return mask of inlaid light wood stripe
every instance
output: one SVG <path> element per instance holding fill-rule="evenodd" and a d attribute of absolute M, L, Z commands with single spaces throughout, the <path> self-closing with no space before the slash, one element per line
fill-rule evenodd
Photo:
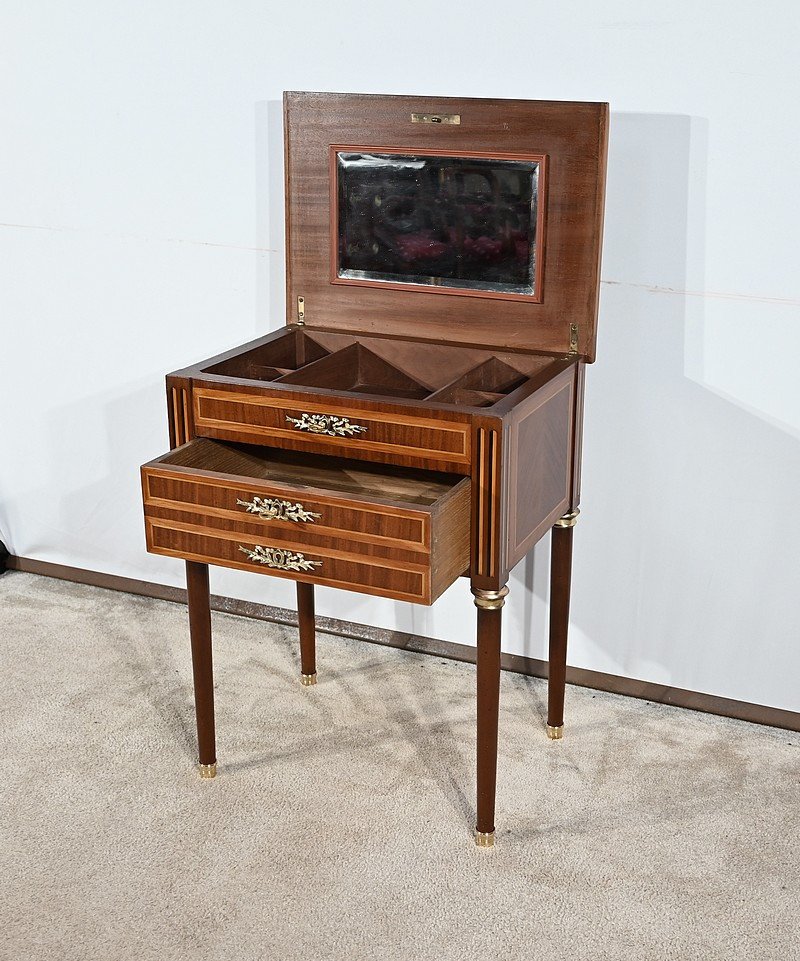
<path fill-rule="evenodd" d="M 264 524 L 284 523 L 287 530 L 297 531 L 301 535 L 305 528 L 289 522 L 283 522 L 272 519 L 262 519 L 243 510 L 236 511 L 151 496 L 148 491 L 145 498 L 145 505 L 183 513 L 200 514 L 256 525 L 260 522 Z M 373 533 L 348 530 L 344 531 L 339 528 L 327 526 L 317 520 L 309 530 L 311 533 L 333 535 L 344 541 L 354 541 L 366 543 L 379 543 L 412 551 L 422 554 L 429 554 L 429 549 L 426 545 L 424 536 L 417 542 Z M 420 523 L 421 533 L 424 533 L 424 525 Z"/>
<path fill-rule="evenodd" d="M 304 546 L 301 542 L 289 541 L 270 535 L 261 537 L 217 529 L 210 529 L 206 526 L 171 520 L 149 517 L 148 521 L 152 526 L 167 530 L 174 530 L 241 544 L 243 539 L 256 543 L 263 541 L 260 546 L 284 549 L 292 551 Z M 326 547 L 307 546 L 304 549 L 321 558 L 339 559 L 364 565 L 398 570 L 421 574 L 429 570 L 429 564 L 393 560 L 340 550 L 332 550 Z"/>
<path fill-rule="evenodd" d="M 491 430 L 489 434 L 489 446 L 487 492 L 488 511 L 487 518 L 487 528 L 489 559 L 488 570 L 489 577 L 496 573 L 496 553 L 495 500 L 497 485 L 498 457 L 498 432 Z"/>
<path fill-rule="evenodd" d="M 255 425 L 240 419 L 219 419 L 203 414 L 202 400 L 212 400 L 224 403 L 236 403 L 245 406 L 262 406 L 299 413 L 303 412 L 332 413 L 349 418 L 358 423 L 360 419 L 390 425 L 406 426 L 455 435 L 459 442 L 457 448 L 451 451 L 422 444 L 409 444 L 371 441 L 367 435 L 359 435 L 358 446 L 371 450 L 385 452 L 426 454 L 435 460 L 469 464 L 469 424 L 459 425 L 427 418 L 348 408 L 336 402 L 321 405 L 304 401 L 298 403 L 287 397 L 273 398 L 204 389 L 194 391 L 195 424 L 221 431 L 246 431 L 257 435 L 290 437 L 295 441 L 305 444 L 330 444 L 340 448 L 347 439 L 321 434 L 306 434 L 292 427 Z"/>
<path fill-rule="evenodd" d="M 484 511 L 485 483 L 484 474 L 485 470 L 484 449 L 484 439 L 485 431 L 480 427 L 476 434 L 476 461 L 479 469 L 477 489 L 477 553 L 476 564 L 479 575 L 485 573 L 483 560 L 484 556 Z"/>
<path fill-rule="evenodd" d="M 262 493 L 289 498 L 297 498 L 338 500 L 335 494 L 322 488 L 304 487 L 301 493 L 297 487 L 286 486 L 270 481 L 236 475 L 215 476 L 212 472 L 194 468 L 179 468 L 158 465 L 145 468 L 148 481 L 151 475 L 186 483 L 229 488 L 233 487 L 244 492 L 250 491 L 261 496 Z M 348 502 L 352 500 L 355 509 L 383 514 L 388 512 L 375 505 L 375 496 L 348 491 L 344 497 Z M 415 508 L 407 508 L 389 498 L 385 498 L 385 506 L 393 515 L 413 519 L 419 519 L 421 514 L 426 514 L 425 505 Z"/>
<path fill-rule="evenodd" d="M 413 602 L 430 603 L 430 572 L 427 568 L 422 572 L 402 572 L 419 578 L 420 590 L 413 592 L 402 591 L 394 588 L 377 587 L 358 581 L 345 581 L 320 574 L 308 575 L 285 571 L 256 564 L 221 558 L 211 553 L 202 553 L 185 550 L 179 550 L 156 544 L 154 540 L 154 529 L 151 518 L 147 518 L 148 550 L 153 553 L 203 563 L 211 563 L 228 568 L 322 585 L 382 597 L 386 597 Z M 214 537 L 206 528 L 204 537 Z"/>
<path fill-rule="evenodd" d="M 497 431 L 485 428 L 478 428 L 476 435 L 477 489 L 477 502 L 476 517 L 478 526 L 476 568 L 479 575 L 492 576 L 497 572 L 497 550 L 496 503 L 498 488 L 499 450 L 499 436 Z"/>
<path fill-rule="evenodd" d="M 188 407 L 187 392 L 183 387 L 181 390 L 183 417 L 183 431 L 185 440 L 189 440 L 189 430 L 190 420 Z"/>
<path fill-rule="evenodd" d="M 178 403 L 177 389 L 173 386 L 171 390 L 172 412 L 172 416 L 174 428 L 175 446 L 179 448 L 185 441 L 182 419 Z"/>

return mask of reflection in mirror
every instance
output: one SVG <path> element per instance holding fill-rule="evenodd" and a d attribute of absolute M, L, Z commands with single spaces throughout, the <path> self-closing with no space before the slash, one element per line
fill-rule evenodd
<path fill-rule="evenodd" d="M 355 152 L 336 152 L 338 257 L 337 276 L 341 279 L 444 287 L 456 289 L 528 295 L 535 294 L 536 225 L 539 175 L 539 161 Z"/>

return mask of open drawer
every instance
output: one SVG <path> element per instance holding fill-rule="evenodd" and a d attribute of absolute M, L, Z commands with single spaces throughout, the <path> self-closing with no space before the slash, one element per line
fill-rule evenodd
<path fill-rule="evenodd" d="M 369 464 L 340 458 L 226 443 L 200 437 L 143 466 L 142 477 L 147 548 L 154 553 L 430 605 L 469 565 L 470 479 L 454 475 Z"/>

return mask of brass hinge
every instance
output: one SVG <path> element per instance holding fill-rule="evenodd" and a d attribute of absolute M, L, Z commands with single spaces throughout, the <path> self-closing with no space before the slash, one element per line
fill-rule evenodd
<path fill-rule="evenodd" d="M 305 315 L 305 300 L 303 296 L 297 296 L 297 325 L 301 326 L 305 323 L 304 319 Z"/>
<path fill-rule="evenodd" d="M 570 339 L 568 357 L 576 356 L 578 352 L 578 324 L 570 324 Z"/>

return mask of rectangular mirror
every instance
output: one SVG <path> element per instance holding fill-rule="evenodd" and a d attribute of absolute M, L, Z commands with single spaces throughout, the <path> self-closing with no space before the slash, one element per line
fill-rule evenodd
<path fill-rule="evenodd" d="M 445 289 L 449 292 L 537 299 L 537 249 L 540 245 L 540 186 L 543 158 L 512 159 L 462 155 L 449 157 L 438 153 L 335 148 L 332 163 L 335 238 L 333 282 Z"/>

